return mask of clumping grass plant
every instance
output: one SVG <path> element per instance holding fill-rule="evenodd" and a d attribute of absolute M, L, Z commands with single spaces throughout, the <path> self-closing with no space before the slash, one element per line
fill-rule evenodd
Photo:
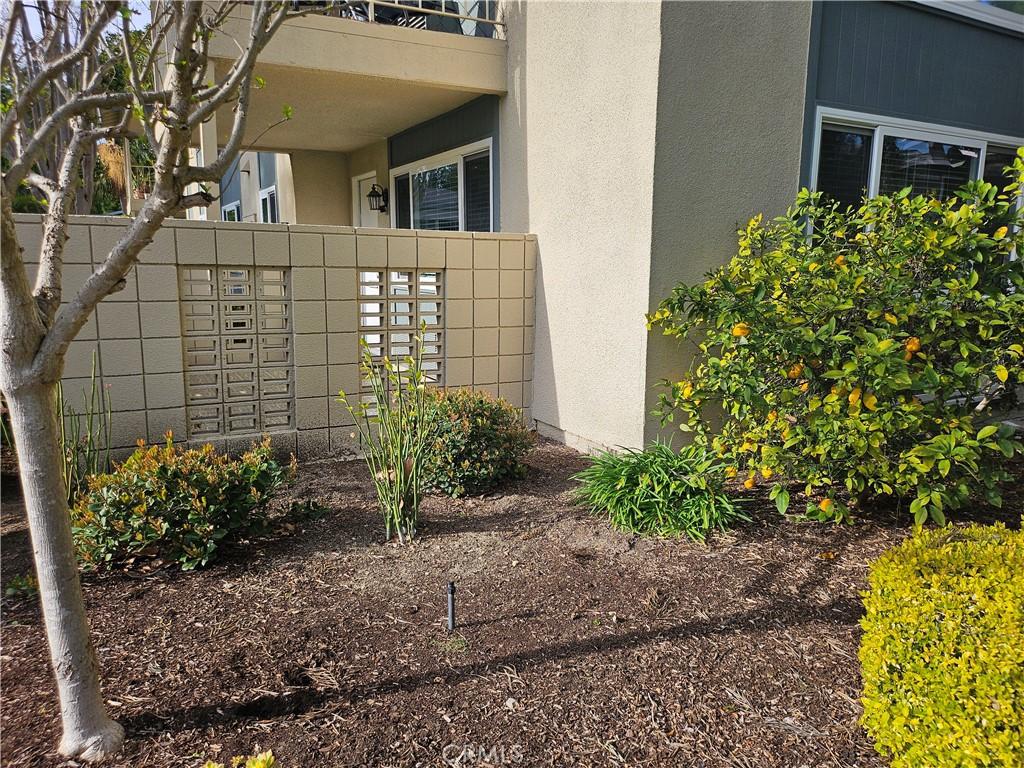
<path fill-rule="evenodd" d="M 643 451 L 627 450 L 621 453 L 606 452 L 592 458 L 590 466 L 573 477 L 581 483 L 576 492 L 576 499 L 597 514 L 607 514 L 613 527 L 633 533 L 669 537 L 683 535 L 697 541 L 704 541 L 711 530 L 725 530 L 739 521 L 749 519 L 722 490 L 724 465 L 701 445 L 693 444 L 677 451 L 666 443 L 656 442 Z"/>
<path fill-rule="evenodd" d="M 370 390 L 363 396 L 339 392 L 339 398 L 354 419 L 384 518 L 387 540 L 397 533 L 400 543 L 414 540 L 420 503 L 425 485 L 425 460 L 434 430 L 434 424 L 427 399 L 425 377 L 422 370 L 423 332 L 423 327 L 416 338 L 415 354 L 397 362 L 386 356 L 381 360 L 376 360 L 364 342 L 361 366 L 362 378 Z"/>
<path fill-rule="evenodd" d="M 58 383 L 57 390 L 57 411 L 61 415 L 60 428 L 61 452 L 64 458 L 62 469 L 69 505 L 73 505 L 78 497 L 87 490 L 88 477 L 108 473 L 111 468 L 110 443 L 112 410 L 109 395 L 99 382 L 97 374 L 97 357 L 94 351 L 93 356 L 89 390 L 83 393 L 83 412 L 78 412 L 65 397 L 62 386 Z"/>

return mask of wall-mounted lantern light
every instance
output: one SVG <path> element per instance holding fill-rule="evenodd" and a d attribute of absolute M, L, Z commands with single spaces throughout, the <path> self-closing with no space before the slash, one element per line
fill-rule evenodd
<path fill-rule="evenodd" d="M 371 210 L 381 213 L 387 213 L 389 197 L 388 190 L 377 184 L 373 184 L 367 195 L 368 202 Z"/>

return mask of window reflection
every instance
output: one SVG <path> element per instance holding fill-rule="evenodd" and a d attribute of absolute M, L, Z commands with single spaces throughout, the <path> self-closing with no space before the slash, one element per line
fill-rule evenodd
<path fill-rule="evenodd" d="M 1016 150 L 1011 147 L 1000 147 L 989 144 L 986 150 L 984 166 L 982 178 L 1002 189 L 1013 181 L 1013 174 L 1006 169 L 1012 164 L 1016 156 Z"/>
<path fill-rule="evenodd" d="M 820 145 L 818 180 L 817 188 L 829 199 L 838 202 L 845 207 L 859 207 L 868 185 L 872 140 L 872 132 L 863 129 L 823 126 Z"/>
<path fill-rule="evenodd" d="M 459 229 L 458 166 L 454 163 L 412 175 L 413 212 L 413 228 L 421 229 L 455 231 Z"/>
<path fill-rule="evenodd" d="M 879 194 L 891 194 L 910 186 L 913 194 L 920 194 L 941 199 L 945 199 L 955 194 L 956 190 L 971 179 L 976 177 L 979 150 L 973 147 L 894 136 L 886 136 L 883 141 L 879 180 Z"/>

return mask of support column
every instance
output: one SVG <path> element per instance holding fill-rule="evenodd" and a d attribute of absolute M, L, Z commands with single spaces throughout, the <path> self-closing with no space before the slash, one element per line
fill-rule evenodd
<path fill-rule="evenodd" d="M 214 113 L 208 120 L 200 125 L 200 148 L 202 155 L 202 161 L 204 165 L 213 162 L 218 155 L 217 132 L 217 117 Z M 208 183 L 207 191 L 216 198 L 206 209 L 206 219 L 212 221 L 220 221 L 221 213 L 219 197 L 220 193 L 219 184 L 215 183 Z"/>

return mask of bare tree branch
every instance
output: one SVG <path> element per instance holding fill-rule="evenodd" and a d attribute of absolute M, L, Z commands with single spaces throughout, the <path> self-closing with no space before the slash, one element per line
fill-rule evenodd
<path fill-rule="evenodd" d="M 67 233 L 69 210 L 80 182 L 79 165 L 89 138 L 80 118 L 76 118 L 71 141 L 63 160 L 55 185 L 54 194 L 50 195 L 48 215 L 44 219 L 44 223 L 39 272 L 37 278 L 34 293 L 44 325 L 48 325 L 60 304 L 64 247 L 67 240 Z"/>
<path fill-rule="evenodd" d="M 122 6 L 121 2 L 104 2 L 97 18 L 74 48 L 47 65 L 45 69 L 40 70 L 24 87 L 19 94 L 8 114 L 4 117 L 0 131 L 0 142 L 5 144 L 11 139 L 19 116 L 38 95 L 48 81 L 55 79 L 73 65 L 77 63 L 93 49 L 97 40 L 109 22 Z"/>

